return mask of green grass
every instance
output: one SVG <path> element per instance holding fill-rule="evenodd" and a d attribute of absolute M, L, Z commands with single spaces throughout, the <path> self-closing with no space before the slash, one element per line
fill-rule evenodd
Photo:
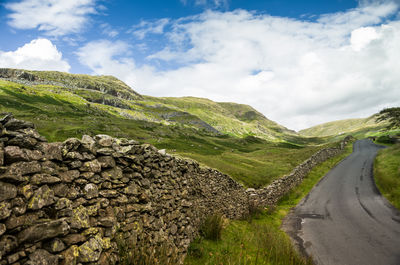
<path fill-rule="evenodd" d="M 378 131 L 386 126 L 388 122 L 377 122 L 376 119 L 377 115 L 373 115 L 367 118 L 349 119 L 334 121 L 314 126 L 310 128 L 298 132 L 302 135 L 307 136 L 321 137 L 328 136 L 335 136 L 345 134 L 350 134 L 354 135 L 359 134 L 365 134 L 371 131 Z"/>
<path fill-rule="evenodd" d="M 353 145 L 349 144 L 344 153 L 328 160 L 315 167 L 303 181 L 303 182 L 280 200 L 276 208 L 264 211 L 250 221 L 242 220 L 229 221 L 222 233 L 221 241 L 216 241 L 208 240 L 200 237 L 193 242 L 189 249 L 188 255 L 185 260 L 185 264 L 189 265 L 212 264 L 233 264 L 237 265 L 248 264 L 269 264 L 273 265 L 312 264 L 311 260 L 301 257 L 293 248 L 288 237 L 280 228 L 283 219 L 293 207 L 297 205 L 302 198 L 307 195 L 315 184 L 332 168 L 343 159 L 351 153 Z"/>
<path fill-rule="evenodd" d="M 392 146 L 385 149 L 380 150 L 375 160 L 374 169 L 374 175 L 376 184 L 382 195 L 388 199 L 396 208 L 400 210 L 400 143 Z"/>

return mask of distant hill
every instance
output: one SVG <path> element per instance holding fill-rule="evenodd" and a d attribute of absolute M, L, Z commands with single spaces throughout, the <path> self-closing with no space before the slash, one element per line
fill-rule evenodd
<path fill-rule="evenodd" d="M 346 134 L 360 134 L 369 132 L 373 131 L 377 131 L 385 127 L 386 123 L 384 122 L 376 122 L 376 114 L 366 118 L 350 119 L 341 120 L 329 122 L 314 126 L 310 128 L 299 131 L 299 134 L 304 136 L 311 137 L 321 137 L 334 136 Z"/>

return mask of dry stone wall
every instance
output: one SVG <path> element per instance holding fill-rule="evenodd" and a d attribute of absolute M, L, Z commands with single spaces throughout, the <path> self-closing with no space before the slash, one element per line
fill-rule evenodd
<path fill-rule="evenodd" d="M 278 179 L 274 181 L 269 185 L 263 188 L 255 190 L 250 188 L 246 190 L 249 196 L 249 204 L 255 207 L 263 207 L 272 206 L 276 204 L 279 200 L 281 198 L 293 188 L 301 183 L 302 181 L 315 166 L 333 157 L 342 153 L 346 145 L 353 140 L 353 137 L 347 136 L 341 143 L 339 147 L 333 148 L 329 148 L 323 149 L 317 152 L 308 159 L 294 169 L 290 174 Z"/>
<path fill-rule="evenodd" d="M 204 217 L 217 212 L 235 220 L 246 216 L 249 211 L 249 202 L 263 206 L 275 203 L 282 194 L 299 183 L 312 166 L 338 153 L 341 149 L 321 151 L 294 170 L 292 174 L 283 178 L 260 190 L 247 189 L 228 176 L 210 168 L 200 167 L 197 162 L 173 157 L 147 144 L 140 144 L 134 140 L 118 139 L 105 135 L 83 136 L 81 140 L 74 138 L 69 139 L 62 143 L 48 143 L 45 138 L 39 135 L 31 123 L 14 119 L 10 114 L 0 120 L 0 264 L 118 264 L 118 249 L 116 241 L 117 235 L 129 246 L 137 246 L 144 242 L 153 247 L 159 246 L 167 242 L 182 258 L 189 244 L 197 234 Z"/>

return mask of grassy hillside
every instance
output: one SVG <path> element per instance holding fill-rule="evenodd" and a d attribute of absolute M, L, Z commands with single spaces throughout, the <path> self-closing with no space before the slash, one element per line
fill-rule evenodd
<path fill-rule="evenodd" d="M 358 134 L 361 136 L 374 131 L 377 132 L 385 127 L 386 123 L 382 122 L 376 122 L 376 115 L 373 115 L 367 118 L 350 119 L 335 121 L 330 122 L 322 124 L 303 130 L 299 131 L 299 134 L 304 136 L 315 137 L 334 136 L 346 134 Z"/>
<path fill-rule="evenodd" d="M 0 112 L 12 112 L 18 118 L 34 122 L 40 132 L 51 141 L 62 141 L 69 137 L 80 137 L 84 134 L 107 134 L 117 137 L 131 138 L 154 145 L 159 148 L 165 148 L 170 153 L 195 159 L 200 162 L 230 175 L 247 186 L 257 187 L 267 184 L 272 180 L 288 173 L 297 165 L 324 146 L 324 139 L 302 137 L 271 121 L 249 106 L 232 103 L 217 103 L 207 99 L 191 98 L 158 98 L 139 95 L 121 82 L 117 82 L 111 77 L 95 77 L 83 75 L 74 75 L 56 72 L 40 72 L 0 69 L 0 106 Z M 136 95 L 133 100 L 120 95 Z"/>

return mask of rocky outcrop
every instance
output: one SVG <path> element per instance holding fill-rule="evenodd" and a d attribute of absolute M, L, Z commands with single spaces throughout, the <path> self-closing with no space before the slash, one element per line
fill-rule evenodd
<path fill-rule="evenodd" d="M 249 213 L 249 200 L 263 206 L 275 203 L 281 195 L 299 182 L 312 166 L 340 152 L 340 148 L 321 151 L 308 160 L 291 174 L 260 190 L 245 191 L 244 187 L 226 175 L 213 169 L 201 167 L 197 162 L 173 157 L 147 144 L 140 144 L 133 140 L 113 138 L 107 135 L 83 136 L 81 140 L 74 138 L 68 139 L 62 143 L 49 143 L 37 133 L 32 123 L 16 120 L 10 114 L 0 120 L 0 264 L 113 264 L 118 262 L 118 250 L 116 238 L 120 238 L 129 246 L 133 248 L 145 243 L 151 246 L 160 246 L 166 242 L 176 252 L 183 257 L 189 244 L 197 234 L 200 226 L 205 217 L 217 212 L 224 214 L 227 218 L 241 218 Z"/>

